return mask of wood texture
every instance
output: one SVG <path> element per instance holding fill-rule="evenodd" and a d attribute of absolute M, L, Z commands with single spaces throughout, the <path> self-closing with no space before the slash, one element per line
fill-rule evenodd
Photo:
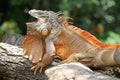
<path fill-rule="evenodd" d="M 17 47 L 19 46 L 15 46 L 4 43 L 0 43 L 0 79 L 3 80 L 47 80 L 47 77 L 43 74 L 38 73 L 35 77 L 33 74 L 33 73 L 34 72 L 29 69 L 33 66 L 26 56 L 24 55 L 23 50 L 24 49 Z"/>

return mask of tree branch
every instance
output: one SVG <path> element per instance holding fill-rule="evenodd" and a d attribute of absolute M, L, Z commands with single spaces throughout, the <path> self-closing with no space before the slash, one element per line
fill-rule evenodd
<path fill-rule="evenodd" d="M 18 47 L 19 46 L 14 46 L 4 43 L 0 43 L 0 79 L 11 80 L 47 80 L 47 76 L 46 78 L 45 74 L 42 74 L 42 75 L 38 73 L 36 76 L 34 76 L 33 71 L 30 70 L 30 68 L 34 65 L 32 65 L 24 54 L 23 51 L 23 49 Z"/>

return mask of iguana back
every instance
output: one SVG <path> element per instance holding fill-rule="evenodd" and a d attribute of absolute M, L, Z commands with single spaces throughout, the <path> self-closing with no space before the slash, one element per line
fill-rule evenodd
<path fill-rule="evenodd" d="M 86 40 L 93 45 L 94 45 L 100 48 L 115 48 L 119 47 L 120 49 L 120 44 L 106 44 L 97 39 L 96 37 L 91 34 L 87 31 L 81 29 L 75 26 L 71 25 L 67 25 L 66 27 L 67 27 L 72 31 L 78 34 L 78 35 Z"/>

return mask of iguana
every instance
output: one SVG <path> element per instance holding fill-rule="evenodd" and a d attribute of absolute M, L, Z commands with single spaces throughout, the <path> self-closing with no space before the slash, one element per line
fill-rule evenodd
<path fill-rule="evenodd" d="M 64 16 L 62 16 L 62 12 L 45 11 L 41 10 L 37 10 L 33 9 L 34 10 L 30 10 L 29 13 L 29 14 L 38 20 L 35 21 L 26 23 L 28 28 L 29 28 L 28 34 L 26 36 L 23 42 L 23 47 L 26 55 L 28 55 L 30 60 L 37 65 L 31 68 L 34 69 L 34 74 L 40 67 L 40 73 L 42 69 L 43 68 L 49 64 L 53 61 L 53 56 L 56 55 L 60 57 L 63 61 L 60 63 L 75 62 L 79 62 L 89 67 L 99 67 L 110 66 L 119 65 L 120 63 L 120 44 L 107 44 L 103 43 L 97 39 L 92 35 L 90 33 L 75 26 L 74 26 L 68 22 Z"/>

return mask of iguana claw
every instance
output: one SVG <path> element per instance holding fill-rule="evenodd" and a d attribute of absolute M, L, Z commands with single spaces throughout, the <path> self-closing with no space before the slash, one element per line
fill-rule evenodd
<path fill-rule="evenodd" d="M 42 73 L 43 67 L 42 68 L 40 61 L 39 63 L 32 67 L 31 70 L 34 70 L 34 74 L 35 76 L 37 72 L 40 67 L 40 71 L 38 72 Z"/>

